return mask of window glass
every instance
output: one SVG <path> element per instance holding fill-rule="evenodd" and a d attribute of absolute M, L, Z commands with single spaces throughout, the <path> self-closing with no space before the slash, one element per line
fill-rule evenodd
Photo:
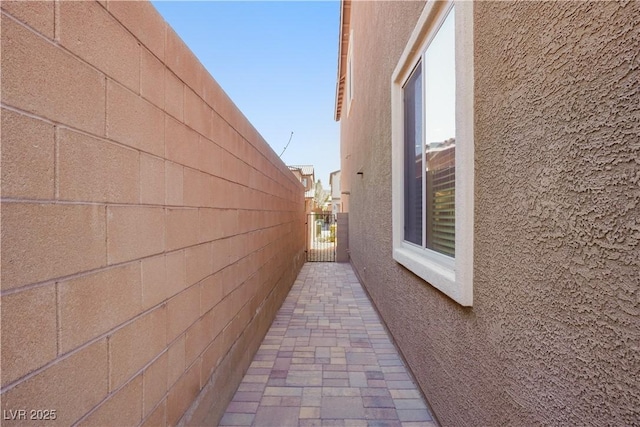
<path fill-rule="evenodd" d="M 473 2 L 461 1 L 427 1 L 394 71 L 391 81 L 392 135 L 392 192 L 393 258 L 404 267 L 463 306 L 473 306 L 474 192 L 474 137 Z"/>
<path fill-rule="evenodd" d="M 452 9 L 428 47 L 424 55 L 425 83 L 425 169 L 426 175 L 424 195 L 426 202 L 426 247 L 450 256 L 455 256 L 455 137 L 456 133 L 455 124 L 455 47 L 454 10 Z"/>
<path fill-rule="evenodd" d="M 404 180 L 405 184 L 404 211 L 404 239 L 415 244 L 422 245 L 422 226 L 423 222 L 422 205 L 422 171 L 423 167 L 422 159 L 423 153 L 422 146 L 423 142 L 422 133 L 422 67 L 419 63 L 404 87 L 404 106 L 405 128 L 404 145 L 405 173 Z"/>

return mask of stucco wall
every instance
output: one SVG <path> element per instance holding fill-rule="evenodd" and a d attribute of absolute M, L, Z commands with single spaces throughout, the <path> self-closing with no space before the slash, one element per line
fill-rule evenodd
<path fill-rule="evenodd" d="M 474 15 L 475 35 L 475 219 L 474 304 L 469 310 L 461 307 L 393 261 L 391 251 L 391 148 L 390 77 L 423 5 L 404 2 L 352 2 L 351 25 L 354 31 L 354 101 L 348 117 L 343 113 L 341 124 L 343 181 L 349 186 L 349 246 L 352 262 L 415 374 L 435 414 L 443 425 L 634 425 L 640 423 L 640 298 L 640 162 L 640 2 L 476 2 Z"/>
<path fill-rule="evenodd" d="M 154 425 L 217 422 L 304 261 L 304 203 L 302 186 L 149 2 L 2 2 L 2 315 L 2 413 L 27 425 L 31 410 L 55 411 L 55 421 L 46 425 Z"/>

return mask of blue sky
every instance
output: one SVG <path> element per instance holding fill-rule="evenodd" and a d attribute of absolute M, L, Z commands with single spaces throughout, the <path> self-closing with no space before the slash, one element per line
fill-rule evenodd
<path fill-rule="evenodd" d="M 325 188 L 329 187 L 329 173 L 340 168 L 339 149 L 339 125 L 334 120 L 335 89 L 337 69 L 339 26 L 339 1 L 153 1 L 154 5 L 275 151 L 280 155 L 293 130 L 293 139 L 281 159 L 287 164 L 311 164 L 315 166 L 316 179 L 321 179 Z"/>

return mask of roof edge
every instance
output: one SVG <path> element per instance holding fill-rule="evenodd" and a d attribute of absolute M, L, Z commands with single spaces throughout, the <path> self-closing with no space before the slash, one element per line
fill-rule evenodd
<path fill-rule="evenodd" d="M 340 25 L 338 53 L 338 64 L 336 88 L 336 93 L 334 117 L 334 121 L 339 121 L 341 117 L 342 104 L 345 79 L 346 57 L 348 49 L 350 25 L 350 18 L 351 0 L 341 0 L 340 5 Z"/>

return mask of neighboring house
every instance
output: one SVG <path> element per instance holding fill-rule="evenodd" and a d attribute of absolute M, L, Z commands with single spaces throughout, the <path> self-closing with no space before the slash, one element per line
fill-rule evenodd
<path fill-rule="evenodd" d="M 349 225 L 348 239 L 350 260 L 402 352 L 440 423 L 445 426 L 630 425 L 640 425 L 640 163 L 640 66 L 640 2 L 359 2 L 342 0 L 336 117 L 341 123 L 341 194 Z"/>
<path fill-rule="evenodd" d="M 289 165 L 288 167 L 305 188 L 305 212 L 308 214 L 312 212 L 316 207 L 314 202 L 315 194 L 315 178 L 314 167 L 311 165 Z"/>
<path fill-rule="evenodd" d="M 331 172 L 330 176 L 331 206 L 331 211 L 334 215 L 342 211 L 341 202 L 341 192 L 340 177 L 341 173 L 339 169 L 338 171 Z"/>

